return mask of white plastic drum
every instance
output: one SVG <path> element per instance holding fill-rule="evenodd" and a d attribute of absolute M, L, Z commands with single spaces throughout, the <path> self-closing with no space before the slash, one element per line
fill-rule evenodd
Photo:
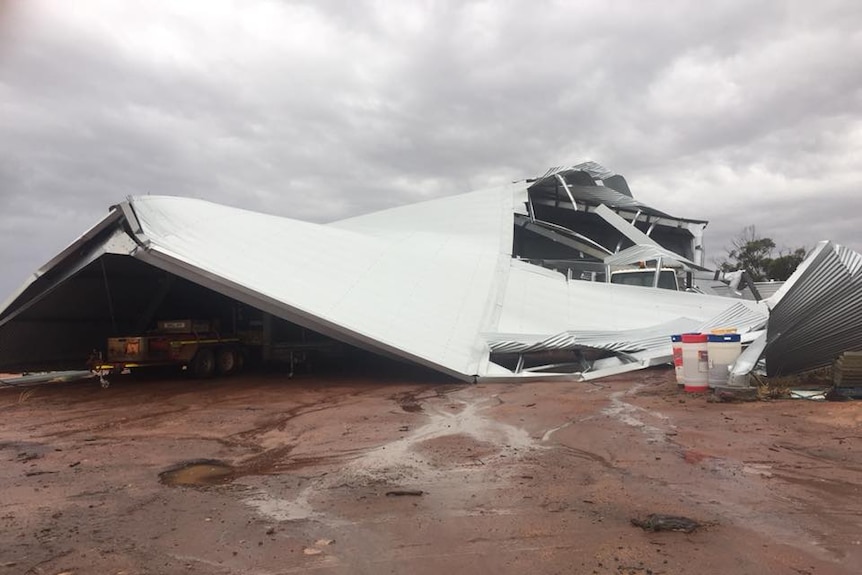
<path fill-rule="evenodd" d="M 708 382 L 709 387 L 723 386 L 728 384 L 729 374 L 729 369 L 737 359 L 741 353 L 741 339 L 739 334 L 726 334 L 714 335 L 710 334 L 708 338 L 707 346 L 709 363 Z"/>

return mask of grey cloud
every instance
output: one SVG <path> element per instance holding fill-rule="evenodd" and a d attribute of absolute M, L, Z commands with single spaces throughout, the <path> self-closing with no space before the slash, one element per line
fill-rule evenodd
<path fill-rule="evenodd" d="M 236 13 L 217 2 L 175 6 L 133 2 L 92 9 L 105 21 L 98 26 L 85 18 L 68 25 L 40 1 L 27 8 L 28 25 L 3 34 L 4 55 L 0 64 L 0 263 L 0 298 L 125 195 L 153 193 L 185 195 L 318 222 L 536 175 L 551 166 L 594 159 L 627 176 L 636 196 L 674 214 L 712 219 L 706 241 L 712 257 L 744 226 L 764 220 L 758 228 L 789 248 L 828 237 L 859 247 L 852 223 L 861 171 L 853 159 L 862 142 L 862 72 L 848 54 L 859 53 L 861 16 L 853 2 L 669 3 L 453 2 L 418 4 L 327 0 L 320 2 L 252 2 Z M 177 53 L 152 51 L 151 29 L 182 40 Z"/>

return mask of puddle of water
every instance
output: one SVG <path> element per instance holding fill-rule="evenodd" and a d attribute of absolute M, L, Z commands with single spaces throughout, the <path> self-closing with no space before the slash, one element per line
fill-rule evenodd
<path fill-rule="evenodd" d="M 236 476 L 235 469 L 231 466 L 219 460 L 194 460 L 177 465 L 159 474 L 160 482 L 165 485 L 172 486 L 206 486 L 224 484 L 233 480 Z"/>

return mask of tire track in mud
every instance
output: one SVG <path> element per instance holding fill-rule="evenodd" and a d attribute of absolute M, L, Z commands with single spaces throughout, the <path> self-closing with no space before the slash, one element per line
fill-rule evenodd
<path fill-rule="evenodd" d="M 63 438 L 78 435 L 86 435 L 129 427 L 140 423 L 186 412 L 191 408 L 187 406 L 165 410 L 133 416 L 125 416 L 117 420 L 111 420 L 83 427 L 79 427 L 69 430 L 48 431 L 39 436 L 46 438 Z M 85 420 L 92 419 L 92 413 L 60 420 L 51 421 L 50 425 L 60 425 Z M 41 427 L 31 427 L 31 431 L 39 429 Z M 123 438 L 124 442 L 128 438 Z"/>

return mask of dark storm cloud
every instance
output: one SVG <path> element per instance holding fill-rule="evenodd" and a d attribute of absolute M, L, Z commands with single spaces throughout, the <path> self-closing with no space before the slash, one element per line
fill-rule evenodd
<path fill-rule="evenodd" d="M 860 211 L 858 150 L 862 147 L 862 71 L 853 55 L 862 53 L 862 16 L 855 2 L 605 2 L 296 2 L 91 2 L 86 3 L 16 2 L 2 4 L 0 71 L 0 299 L 127 194 L 181 194 L 318 222 L 536 175 L 551 166 L 592 159 L 626 175 L 636 196 L 670 213 L 712 220 L 706 239 L 710 258 L 720 255 L 732 236 L 751 223 L 789 249 L 827 237 L 860 248 L 852 214 Z"/>

